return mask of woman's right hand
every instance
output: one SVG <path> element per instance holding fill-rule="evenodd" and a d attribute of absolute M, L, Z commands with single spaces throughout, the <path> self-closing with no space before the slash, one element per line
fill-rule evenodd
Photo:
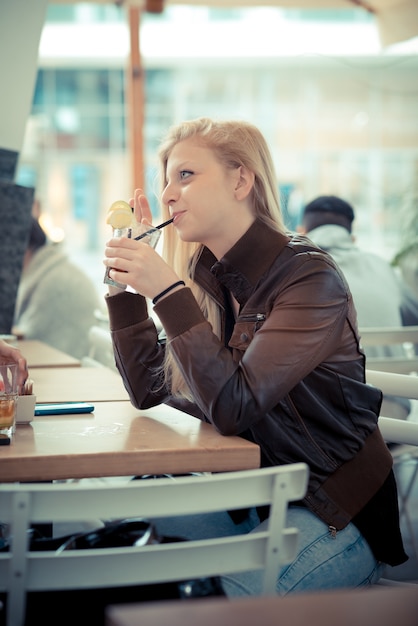
<path fill-rule="evenodd" d="M 109 276 L 114 280 L 128 285 L 140 294 L 152 300 L 155 296 L 163 291 L 169 286 L 178 281 L 179 277 L 175 272 L 155 250 L 146 243 L 126 238 L 113 238 L 106 243 L 104 264 L 110 268 Z"/>

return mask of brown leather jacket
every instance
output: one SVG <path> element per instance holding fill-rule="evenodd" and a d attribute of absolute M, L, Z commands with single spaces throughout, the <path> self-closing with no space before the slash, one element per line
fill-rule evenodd
<path fill-rule="evenodd" d="M 376 426 L 383 394 L 365 383 L 365 358 L 359 346 L 355 308 L 345 279 L 331 257 L 303 237 L 281 235 L 257 220 L 220 262 L 206 248 L 197 264 L 195 280 L 224 308 L 222 342 L 213 334 L 190 290 L 185 288 L 166 297 L 154 308 L 165 330 L 167 338 L 195 399 L 195 404 L 173 399 L 155 373 L 163 358 L 165 343 L 157 340 L 157 330 L 147 311 L 145 299 L 137 294 L 125 293 L 107 298 L 116 361 L 133 404 L 144 409 L 165 402 L 212 423 L 223 435 L 240 435 L 260 444 L 263 466 L 305 461 L 310 467 L 309 487 L 304 503 L 330 526 L 341 529 L 362 510 L 391 474 L 392 458 Z M 240 304 L 240 312 L 236 321 L 225 295 L 228 289 Z"/>

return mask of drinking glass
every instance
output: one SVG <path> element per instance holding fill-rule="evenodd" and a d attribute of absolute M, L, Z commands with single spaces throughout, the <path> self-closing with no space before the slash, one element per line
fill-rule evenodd
<path fill-rule="evenodd" d="M 113 237 L 121 237 L 123 236 L 137 240 L 140 240 L 154 248 L 155 248 L 159 240 L 162 231 L 159 228 L 150 226 L 139 222 L 135 222 L 133 227 L 127 228 L 115 228 L 113 231 Z M 126 289 L 126 285 L 113 280 L 109 276 L 109 270 L 112 268 L 106 268 L 104 283 L 106 284 L 115 286 L 121 289 Z"/>
<path fill-rule="evenodd" d="M 6 443 L 10 442 L 15 430 L 18 392 L 18 365 L 15 363 L 9 363 L 4 361 L 0 361 L 0 439 Z"/>

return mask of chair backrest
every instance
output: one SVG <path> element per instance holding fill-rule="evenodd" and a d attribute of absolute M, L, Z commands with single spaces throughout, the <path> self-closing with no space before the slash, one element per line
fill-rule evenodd
<path fill-rule="evenodd" d="M 409 510 L 409 501 L 414 492 L 414 485 L 418 476 L 418 422 L 414 418 L 406 420 L 396 419 L 381 415 L 378 421 L 379 428 L 384 439 L 392 444 L 401 444 L 396 446 L 391 446 L 391 451 L 395 467 L 400 467 L 400 471 L 395 473 L 398 485 L 399 507 L 400 520 L 405 519 L 406 528 L 409 534 L 412 550 L 418 559 L 418 545 L 415 539 L 413 522 Z M 371 384 L 381 389 L 384 394 L 390 394 L 409 399 L 416 405 L 418 397 L 418 375 L 404 375 L 392 372 L 375 371 L 366 369 L 366 381 Z M 386 586 L 395 584 L 402 585 L 408 584 L 403 581 L 395 581 L 382 578 L 378 583 Z M 412 464 L 415 468 L 410 472 L 401 470 L 404 463 Z"/>
<path fill-rule="evenodd" d="M 393 346 L 397 345 L 402 346 L 402 353 L 396 356 L 390 355 L 367 356 L 366 364 L 368 369 L 378 370 L 403 374 L 408 374 L 414 372 L 418 372 L 418 326 L 402 326 L 400 327 L 384 327 L 380 328 L 370 327 L 369 328 L 363 327 L 359 329 L 362 347 L 366 349 L 375 347 Z"/>
<path fill-rule="evenodd" d="M 89 330 L 88 338 L 89 340 L 89 354 L 84 358 L 83 365 L 90 366 L 99 364 L 110 368 L 116 370 L 112 341 L 109 329 L 98 325 L 94 325 Z"/>
<path fill-rule="evenodd" d="M 370 369 L 366 369 L 366 382 L 380 388 L 382 392 L 391 395 L 395 395 L 410 399 L 418 399 L 418 377 L 414 375 L 405 375 L 394 372 L 380 371 Z"/>
<path fill-rule="evenodd" d="M 360 327 L 359 332 L 361 339 L 361 344 L 366 347 L 367 346 L 393 345 L 398 344 L 418 344 L 418 326 L 403 326 L 399 327 Z"/>
<path fill-rule="evenodd" d="M 414 373 L 418 373 L 418 358 L 412 358 L 404 357 L 406 358 L 388 357 L 367 357 L 366 362 L 367 369 L 385 372 L 389 372 L 407 375 Z"/>
<path fill-rule="evenodd" d="M 402 397 L 412 400 L 418 399 L 418 377 L 414 375 L 408 375 L 390 372 L 366 369 L 366 382 L 380 389 L 384 394 Z M 418 445 L 418 422 L 406 421 L 391 418 L 384 416 L 379 416 L 379 427 L 385 440 L 394 443 Z"/>
<path fill-rule="evenodd" d="M 26 592 L 31 591 L 96 588 L 125 586 L 181 580 L 258 569 L 264 569 L 264 594 L 273 594 L 280 565 L 294 559 L 298 529 L 286 528 L 286 513 L 289 502 L 301 499 L 307 490 L 308 468 L 303 462 L 278 467 L 205 475 L 129 482 L 122 487 L 120 483 L 91 485 L 80 483 L 50 484 L 0 484 L 0 501 L 1 521 L 10 525 L 10 532 L 13 538 L 10 552 L 0 553 L 0 592 L 7 592 L 8 626 L 21 626 L 24 622 Z M 59 522 L 74 522 L 94 518 L 110 520 L 131 517 L 139 517 L 147 519 L 245 508 L 270 505 L 269 525 L 262 531 L 241 535 L 203 540 L 109 549 L 31 552 L 27 546 L 28 529 L 32 523 Z"/>

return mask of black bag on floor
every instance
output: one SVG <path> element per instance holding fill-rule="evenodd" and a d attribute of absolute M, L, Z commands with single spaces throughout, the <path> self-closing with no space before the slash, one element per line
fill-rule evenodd
<path fill-rule="evenodd" d="M 146 585 L 81 590 L 33 592 L 28 594 L 25 626 L 75 626 L 105 626 L 105 608 L 112 604 L 131 603 L 215 596 L 225 596 L 219 576 Z M 152 524 L 141 518 L 113 521 L 102 527 L 86 533 L 75 534 L 57 538 L 43 537 L 35 530 L 30 531 L 30 551 L 50 550 L 59 551 L 77 549 L 102 549 L 118 547 L 185 541 L 182 537 L 158 536 Z M 4 609 L 0 614 L 0 626 L 4 624 L 3 620 L 5 613 Z M 4 545 L 2 550 L 7 550 L 8 546 Z"/>

